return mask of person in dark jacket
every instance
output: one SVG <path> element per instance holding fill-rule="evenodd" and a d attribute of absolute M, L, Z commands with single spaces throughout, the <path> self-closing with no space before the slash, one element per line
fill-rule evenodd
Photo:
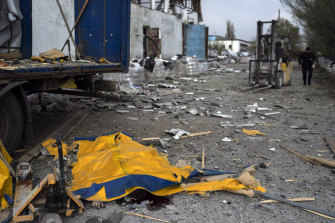
<path fill-rule="evenodd" d="M 308 84 L 311 85 L 311 82 L 313 70 L 313 64 L 315 60 L 315 56 L 311 51 L 309 47 L 307 47 L 305 52 L 302 54 L 301 55 L 299 59 L 299 66 L 302 67 L 302 71 L 303 77 L 304 85 L 306 85 L 307 73 L 308 71 Z"/>

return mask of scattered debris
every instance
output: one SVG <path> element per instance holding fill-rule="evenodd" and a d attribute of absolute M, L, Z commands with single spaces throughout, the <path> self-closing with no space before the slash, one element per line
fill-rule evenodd
<path fill-rule="evenodd" d="M 230 142 L 235 141 L 227 137 L 223 138 L 225 139 L 222 139 L 223 142 Z"/>
<path fill-rule="evenodd" d="M 315 201 L 315 198 L 313 197 L 309 198 L 288 198 L 287 200 L 295 202 L 306 202 Z M 264 200 L 260 202 L 257 202 L 262 204 L 266 203 L 278 203 L 281 201 L 275 200 Z"/>
<path fill-rule="evenodd" d="M 244 109 L 246 113 L 250 113 L 248 112 L 252 113 L 256 113 L 258 108 L 258 104 L 256 103 L 252 104 L 254 105 L 247 105 Z"/>
<path fill-rule="evenodd" d="M 129 113 L 129 110 L 118 110 L 116 109 L 115 111 L 121 114 L 125 114 Z"/>
<path fill-rule="evenodd" d="M 137 213 L 128 212 L 124 212 L 124 214 L 129 215 L 140 217 L 148 219 L 157 221 L 166 223 L 170 223 L 172 222 L 168 221 L 152 217 L 145 215 L 144 215 Z"/>
<path fill-rule="evenodd" d="M 170 102 L 162 102 L 158 103 L 152 103 L 153 106 L 158 108 L 169 107 L 173 106 L 174 105 Z"/>
<path fill-rule="evenodd" d="M 68 57 L 59 50 L 55 48 L 52 49 L 44 52 L 39 53 L 39 57 L 40 57 L 51 60 L 61 59 L 65 59 Z"/>
<path fill-rule="evenodd" d="M 169 142 L 168 144 L 168 139 L 159 139 L 161 146 L 165 149 L 169 148 L 170 146 Z"/>
<path fill-rule="evenodd" d="M 261 163 L 260 162 L 259 167 L 264 169 L 268 167 L 267 166 L 265 163 Z"/>
<path fill-rule="evenodd" d="M 230 205 L 231 203 L 231 201 L 223 200 L 223 204 L 227 204 Z"/>
<path fill-rule="evenodd" d="M 290 126 L 290 128 L 295 129 L 301 129 L 308 130 L 308 129 L 307 125 L 303 125 L 299 126 L 293 125 L 294 126 Z"/>
<path fill-rule="evenodd" d="M 263 114 L 266 116 L 268 116 L 280 114 L 280 112 L 271 112 L 273 113 L 269 113 Z"/>
<path fill-rule="evenodd" d="M 276 200 L 287 204 L 294 205 L 292 206 L 303 208 L 303 209 L 312 213 L 317 214 L 324 217 L 328 218 L 330 217 L 334 219 L 335 219 L 335 214 L 329 212 L 325 210 L 318 209 L 313 207 L 309 207 L 309 206 L 302 204 L 297 203 L 299 202 L 290 201 L 283 198 L 279 197 L 266 193 L 265 194 L 261 192 L 257 191 L 255 191 L 256 194 L 264 197 L 269 198 L 273 200 Z"/>
<path fill-rule="evenodd" d="M 225 118 L 230 119 L 234 116 L 226 114 L 222 114 L 221 111 L 217 111 L 219 112 L 209 114 L 212 115 L 210 116 Z"/>
<path fill-rule="evenodd" d="M 138 118 L 136 117 L 127 117 L 127 120 L 138 121 Z"/>
<path fill-rule="evenodd" d="M 163 83 L 159 83 L 157 86 L 161 88 L 167 88 L 176 89 L 178 88 L 174 85 L 171 85 Z"/>
<path fill-rule="evenodd" d="M 243 132 L 250 136 L 256 135 L 260 135 L 265 136 L 267 135 L 257 130 L 251 130 L 243 129 Z"/>
<path fill-rule="evenodd" d="M 330 148 L 334 154 L 335 156 L 335 142 L 331 139 L 333 138 L 327 137 L 325 139 L 328 144 Z"/>
<path fill-rule="evenodd" d="M 254 127 L 255 125 L 255 123 L 251 122 L 247 122 L 249 123 L 241 124 L 235 123 L 235 125 L 237 128 L 250 127 Z"/>
<path fill-rule="evenodd" d="M 172 129 L 168 131 L 165 131 L 175 136 L 172 137 L 175 139 L 179 139 L 181 136 L 186 135 L 190 135 L 190 133 L 186 131 L 179 129 Z"/>
<path fill-rule="evenodd" d="M 320 134 L 317 132 L 313 132 L 310 130 L 302 130 L 301 129 L 300 134 Z"/>
<path fill-rule="evenodd" d="M 104 202 L 98 201 L 92 201 L 91 203 L 91 207 L 95 208 L 96 209 L 105 208 L 105 206 Z"/>
<path fill-rule="evenodd" d="M 188 113 L 192 114 L 193 115 L 197 115 L 198 114 L 198 110 L 193 108 L 189 110 L 188 109 Z"/>
<path fill-rule="evenodd" d="M 201 166 L 204 171 L 205 167 L 205 149 L 203 146 L 202 155 L 202 163 L 201 161 L 202 165 Z"/>
<path fill-rule="evenodd" d="M 267 108 L 257 108 L 258 111 L 271 111 L 273 109 Z"/>
<path fill-rule="evenodd" d="M 205 99 L 205 97 L 198 97 L 200 98 L 195 98 L 196 101 L 204 101 Z"/>
<path fill-rule="evenodd" d="M 308 155 L 301 154 L 287 147 L 283 146 L 282 147 L 282 148 L 294 154 L 304 160 L 304 161 L 320 165 L 320 164 L 331 167 L 335 168 L 335 160 L 330 160 L 317 157 Z"/>

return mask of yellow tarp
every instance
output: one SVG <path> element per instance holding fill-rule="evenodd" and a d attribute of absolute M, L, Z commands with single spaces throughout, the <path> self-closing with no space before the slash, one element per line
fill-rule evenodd
<path fill-rule="evenodd" d="M 58 147 L 56 145 L 56 140 L 51 138 L 48 139 L 42 143 L 43 148 L 44 148 L 53 156 L 55 160 L 58 159 Z M 68 147 L 66 143 L 64 142 L 62 142 L 62 146 L 63 156 L 67 156 L 68 152 Z"/>
<path fill-rule="evenodd" d="M 243 129 L 243 132 L 247 134 L 248 135 L 252 136 L 253 135 L 261 135 L 265 136 L 267 135 L 257 130 L 251 130 Z"/>
<path fill-rule="evenodd" d="M 9 205 L 7 201 L 8 197 L 11 199 L 13 198 L 12 181 L 12 177 L 11 177 L 9 169 L 6 167 L 5 163 L 0 160 L 0 190 L 1 208 L 2 210 L 8 207 L 9 207 Z M 12 163 L 12 159 L 6 150 L 0 139 L 0 151 L 5 158 L 8 163 Z M 7 196 L 7 200 L 6 198 Z"/>
<path fill-rule="evenodd" d="M 219 190 L 227 190 L 232 191 L 256 189 L 265 192 L 264 188 L 260 187 L 258 183 L 252 178 L 252 182 L 256 187 L 242 184 L 238 179 L 228 179 L 220 181 L 206 182 L 189 185 L 182 184 L 182 180 L 196 176 L 202 175 L 202 171 L 196 169 L 190 166 L 179 168 L 170 165 L 166 158 L 160 156 L 155 148 L 145 146 L 132 140 L 131 137 L 121 133 L 115 133 L 98 137 L 75 138 L 75 143 L 79 144 L 79 151 L 77 155 L 78 162 L 73 165 L 72 174 L 72 191 L 84 199 L 95 201 L 111 201 L 125 196 L 137 189 L 144 189 L 158 196 L 165 196 L 180 192 L 199 192 Z"/>

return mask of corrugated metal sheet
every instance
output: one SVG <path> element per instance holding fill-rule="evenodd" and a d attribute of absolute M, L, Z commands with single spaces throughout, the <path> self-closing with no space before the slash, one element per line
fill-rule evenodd
<path fill-rule="evenodd" d="M 185 25 L 185 55 L 188 56 L 194 56 L 194 55 L 198 58 L 206 58 L 206 29 L 205 25 Z"/>

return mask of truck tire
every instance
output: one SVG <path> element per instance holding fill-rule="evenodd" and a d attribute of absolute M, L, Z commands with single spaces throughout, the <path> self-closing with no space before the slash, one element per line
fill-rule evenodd
<path fill-rule="evenodd" d="M 9 154 L 13 155 L 14 152 L 20 144 L 22 138 L 24 126 L 24 118 L 21 105 L 18 100 L 12 92 L 7 92 L 0 100 L 0 138 Z"/>
<path fill-rule="evenodd" d="M 283 83 L 283 73 L 280 71 L 278 71 L 276 75 L 275 87 L 276 89 L 280 89 L 282 87 Z"/>

